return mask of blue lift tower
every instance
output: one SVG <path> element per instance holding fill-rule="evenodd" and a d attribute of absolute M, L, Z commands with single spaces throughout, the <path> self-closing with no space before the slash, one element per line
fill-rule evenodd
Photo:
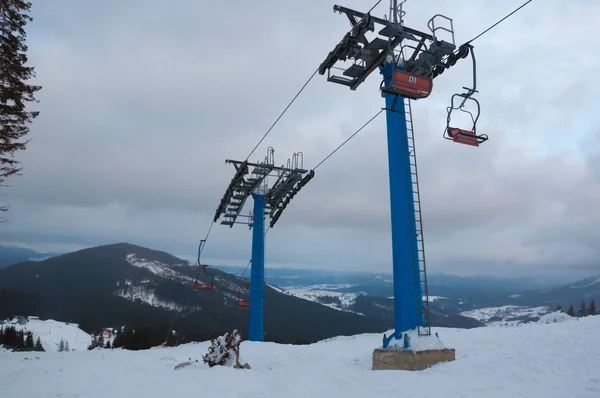
<path fill-rule="evenodd" d="M 387 348 L 394 338 L 399 344 L 407 331 L 418 330 L 418 335 L 431 335 L 425 256 L 420 199 L 411 108 L 411 101 L 429 97 L 433 86 L 433 79 L 455 64 L 458 60 L 471 54 L 473 61 L 473 88 L 464 88 L 466 92 L 452 96 L 452 104 L 448 109 L 447 125 L 443 137 L 455 142 L 475 146 L 488 139 L 486 135 L 476 135 L 475 127 L 480 105 L 472 96 L 475 92 L 475 60 L 472 46 L 468 43 L 457 47 L 454 40 L 453 21 L 439 13 L 428 21 L 429 32 L 422 32 L 405 26 L 403 20 L 402 1 L 390 0 L 389 16 L 380 18 L 337 5 L 333 7 L 334 12 L 347 15 L 352 28 L 328 55 L 319 68 L 320 75 L 327 73 L 328 81 L 349 87 L 353 91 L 378 67 L 383 79 L 380 88 L 385 101 L 387 132 L 389 172 L 394 298 L 394 332 L 389 337 L 384 335 L 383 348 Z M 469 113 L 472 117 L 473 125 L 471 129 L 451 127 L 450 114 L 454 109 Z M 463 108 L 468 99 L 476 104 L 476 117 Z M 351 66 L 333 68 L 337 62 L 351 61 Z M 341 76 L 332 74 L 331 68 L 344 70 Z M 368 32 L 374 32 L 377 26 L 378 32 L 372 40 L 367 37 Z M 462 103 L 456 107 L 454 103 L 456 98 L 462 99 Z M 402 343 L 407 348 L 409 343 L 406 338 Z"/>
<path fill-rule="evenodd" d="M 303 152 L 294 153 L 292 159 L 288 159 L 286 166 L 275 166 L 274 159 L 274 149 L 269 147 L 267 155 L 261 163 L 250 163 L 246 161 L 225 160 L 235 167 L 236 171 L 220 203 L 213 220 L 215 222 L 223 215 L 221 224 L 233 227 L 234 224 L 243 224 L 253 228 L 250 287 L 250 300 L 238 299 L 238 307 L 249 309 L 248 341 L 264 341 L 264 260 L 265 215 L 269 215 L 270 220 L 269 225 L 270 229 L 274 226 L 291 200 L 314 176 L 314 171 L 303 169 Z M 240 214 L 246 201 L 251 195 L 254 201 L 253 210 L 247 217 Z M 238 221 L 239 217 L 245 217 L 247 221 Z M 273 184 L 269 184 L 269 178 L 276 180 Z M 250 174 L 249 169 L 253 168 Z"/>

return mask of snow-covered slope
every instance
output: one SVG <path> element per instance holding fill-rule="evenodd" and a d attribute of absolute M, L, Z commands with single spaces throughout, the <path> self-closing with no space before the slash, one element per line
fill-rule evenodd
<path fill-rule="evenodd" d="M 24 325 L 14 324 L 9 326 L 14 326 L 18 330 L 24 330 L 32 332 L 35 340 L 39 337 L 45 351 L 58 351 L 59 343 L 62 338 L 68 343 L 70 351 L 82 351 L 87 349 L 91 341 L 91 336 L 79 328 L 77 324 L 61 322 L 53 320 L 42 320 L 30 319 Z"/>
<path fill-rule="evenodd" d="M 207 352 L 208 343 L 189 344 L 173 348 L 156 348 L 144 351 L 100 350 L 67 353 L 0 353 L 0 395 L 8 397 L 74 397 L 85 398 L 124 397 L 131 398 L 178 397 L 268 397 L 287 398 L 306 397 L 351 398 L 408 396 L 412 398 L 448 397 L 485 398 L 525 397 L 532 398 L 596 398 L 600 396 L 600 376 L 597 370 L 597 360 L 600 356 L 600 344 L 585 344 L 600 328 L 600 316 L 565 323 L 531 324 L 513 328 L 435 329 L 446 344 L 456 349 L 456 361 L 437 365 L 421 372 L 399 371 L 371 371 L 372 350 L 381 344 L 381 334 L 372 334 L 336 338 L 306 346 L 243 342 L 241 346 L 241 362 L 248 362 L 253 368 L 246 370 L 218 367 L 210 368 L 202 363 L 201 356 Z M 174 371 L 175 365 L 190 358 L 199 360 L 198 364 Z"/>
<path fill-rule="evenodd" d="M 461 315 L 476 319 L 484 323 L 489 326 L 512 325 L 527 321 L 533 320 L 537 321 L 542 316 L 551 312 L 550 308 L 545 306 L 535 307 L 514 306 L 508 305 L 506 306 L 484 308 L 461 312 Z"/>
<path fill-rule="evenodd" d="M 331 308 L 341 311 L 353 312 L 350 307 L 355 303 L 358 296 L 365 293 L 361 292 L 357 293 L 347 293 L 337 291 L 340 289 L 352 287 L 355 285 L 343 284 L 338 285 L 324 284 L 316 285 L 297 287 L 288 287 L 284 289 L 275 288 L 282 293 L 290 295 L 307 300 L 316 302 Z"/>

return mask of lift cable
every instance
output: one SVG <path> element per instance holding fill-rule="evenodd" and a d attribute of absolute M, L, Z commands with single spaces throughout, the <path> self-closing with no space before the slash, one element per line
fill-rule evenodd
<path fill-rule="evenodd" d="M 478 35 L 474 38 L 464 44 L 469 44 L 477 39 L 505 20 L 518 11 L 526 5 L 532 1 L 533 0 L 528 0 L 523 4 L 519 7 L 503 18 Z"/>
<path fill-rule="evenodd" d="M 293 103 L 318 72 L 318 67 L 294 97 L 275 121 L 257 144 L 247 157 L 246 160 L 248 160 L 253 153 L 267 136 Z"/>
<path fill-rule="evenodd" d="M 315 170 L 330 157 L 344 145 L 360 132 L 378 116 L 386 109 L 384 108 L 383 108 L 378 112 L 368 121 L 363 125 L 354 133 L 341 144 L 333 151 L 314 167 L 313 170 Z"/>

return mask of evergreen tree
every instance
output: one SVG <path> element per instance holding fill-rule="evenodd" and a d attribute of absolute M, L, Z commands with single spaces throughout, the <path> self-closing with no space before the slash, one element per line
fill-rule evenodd
<path fill-rule="evenodd" d="M 0 186 L 8 176 L 18 175 L 21 169 L 18 165 L 20 162 L 14 159 L 14 152 L 26 149 L 27 141 L 21 141 L 30 132 L 27 124 L 32 122 L 40 113 L 36 111 L 26 111 L 26 102 L 37 102 L 34 96 L 41 87 L 25 83 L 35 76 L 34 68 L 25 66 L 28 60 L 25 27 L 28 21 L 34 20 L 28 15 L 32 3 L 22 0 L 0 0 L 0 143 Z M 9 206 L 0 206 L 0 211 L 7 211 Z"/>
<path fill-rule="evenodd" d="M 92 341 L 90 345 L 88 346 L 88 350 L 92 350 L 97 347 L 101 344 L 99 339 L 98 339 L 96 335 L 93 334 L 92 337 Z"/>
<path fill-rule="evenodd" d="M 38 336 L 35 343 L 35 350 L 38 351 L 44 351 L 41 341 L 40 337 Z"/>
<path fill-rule="evenodd" d="M 577 314 L 577 315 L 581 317 L 585 317 L 587 314 L 586 306 L 584 298 L 581 299 L 580 308 Z"/>
<path fill-rule="evenodd" d="M 34 346 L 34 341 L 32 332 L 28 332 L 27 335 L 25 345 L 25 347 L 29 348 L 33 348 Z"/>
<path fill-rule="evenodd" d="M 572 317 L 576 316 L 575 315 L 574 309 L 572 304 L 571 304 L 567 312 L 568 315 Z"/>
<path fill-rule="evenodd" d="M 593 298 L 592 299 L 588 308 L 587 311 L 589 315 L 596 315 L 597 313 L 597 311 L 595 307 L 595 302 Z"/>
<path fill-rule="evenodd" d="M 123 346 L 124 338 L 124 334 L 121 327 L 118 327 L 116 335 L 113 341 L 112 348 L 118 348 Z"/>
<path fill-rule="evenodd" d="M 70 350 L 69 344 L 68 340 L 65 340 L 65 342 L 64 351 L 69 352 Z"/>
<path fill-rule="evenodd" d="M 61 338 L 60 342 L 59 340 L 58 348 L 58 352 L 63 352 L 65 349 L 65 344 L 64 339 Z"/>
<path fill-rule="evenodd" d="M 106 342 L 106 345 L 105 343 L 104 348 L 109 349 L 111 349 L 111 343 L 109 338 Z"/>

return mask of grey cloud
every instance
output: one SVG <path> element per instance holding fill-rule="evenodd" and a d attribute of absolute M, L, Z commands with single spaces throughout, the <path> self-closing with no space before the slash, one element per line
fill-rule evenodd
<path fill-rule="evenodd" d="M 4 198 L 13 204 L 10 226 L 0 233 L 0 239 L 36 242 L 56 242 L 91 245 L 125 240 L 183 254 L 194 253 L 198 238 L 203 236 L 234 170 L 224 159 L 244 159 L 279 113 L 349 27 L 346 17 L 332 13 L 332 3 L 313 0 L 302 4 L 271 1 L 258 3 L 184 2 L 176 13 L 159 1 L 87 2 L 65 1 L 34 4 L 35 19 L 29 35 L 32 63 L 44 88 L 39 94 L 41 115 L 34 125 L 28 150 L 19 156 L 26 168 Z M 596 204 L 600 190 L 598 136 L 588 135 L 599 120 L 591 104 L 600 102 L 587 80 L 600 61 L 590 49 L 600 5 L 577 1 L 567 8 L 554 1 L 541 7 L 534 2 L 474 43 L 478 62 L 478 95 L 482 108 L 479 130 L 491 138 L 478 149 L 457 145 L 442 139 L 450 96 L 471 82 L 470 60 L 465 60 L 436 79 L 431 97 L 413 106 L 429 268 L 436 271 L 509 273 L 568 272 L 591 269 L 599 254 Z M 389 271 L 390 256 L 388 179 L 385 118 L 383 114 L 318 169 L 314 180 L 299 193 L 268 238 L 267 261 L 280 264 Z M 284 163 L 293 152 L 303 151 L 307 168 L 313 167 L 384 105 L 377 91 L 380 80 L 377 71 L 355 92 L 328 82 L 318 74 L 250 159 L 260 160 L 270 144 L 276 149 L 276 163 Z M 459 2 L 407 2 L 407 23 L 424 29 L 434 11 L 454 17 L 457 43 L 469 40 L 514 7 L 463 0 Z M 215 225 L 205 255 L 214 261 L 244 263 L 250 252 L 251 233 L 241 225 L 233 229 Z M 572 146 L 575 139 L 584 149 L 570 154 L 556 148 Z M 354 9 L 365 9 L 364 2 L 356 0 L 342 3 Z M 558 25 L 574 34 L 555 35 Z M 385 4 L 376 13 L 387 13 Z"/>

